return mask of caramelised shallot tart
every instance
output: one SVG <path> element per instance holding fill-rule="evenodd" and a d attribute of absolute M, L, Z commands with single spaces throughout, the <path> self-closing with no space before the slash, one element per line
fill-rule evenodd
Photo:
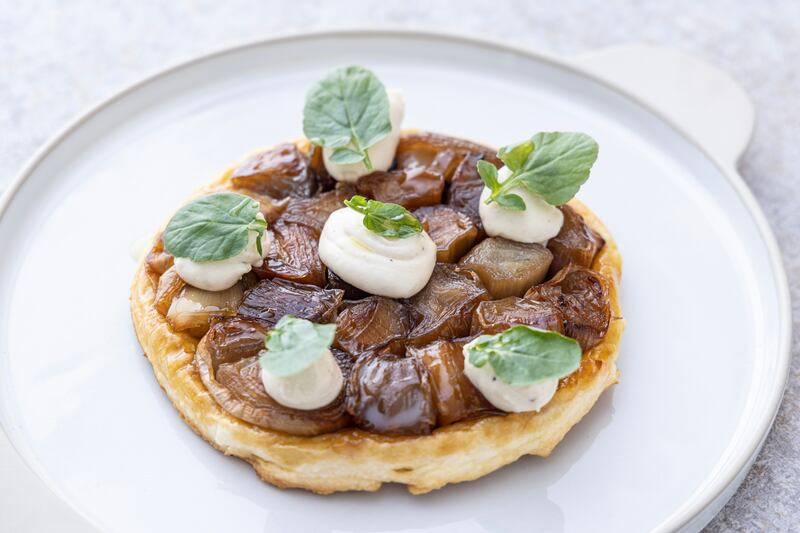
<path fill-rule="evenodd" d="M 595 215 L 573 197 L 588 178 L 599 148 L 588 134 L 546 131 L 499 150 L 437 133 L 401 130 L 405 104 L 401 92 L 387 89 L 368 69 L 351 65 L 328 74 L 308 92 L 303 119 L 304 139 L 258 152 L 222 174 L 177 211 L 157 235 L 134 280 L 131 298 L 134 327 L 159 382 L 188 425 L 220 451 L 247 460 L 263 479 L 279 487 L 298 487 L 321 493 L 350 490 L 376 490 L 385 482 L 404 483 L 412 493 L 423 493 L 455 482 L 476 479 L 527 454 L 546 456 L 617 378 L 615 359 L 623 327 L 618 299 L 621 258 L 609 233 Z"/>

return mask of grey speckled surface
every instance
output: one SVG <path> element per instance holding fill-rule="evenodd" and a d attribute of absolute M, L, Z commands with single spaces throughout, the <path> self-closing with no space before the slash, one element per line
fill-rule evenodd
<path fill-rule="evenodd" d="M 545 2 L 401 1 L 362 1 L 345 7 L 343 2 L 262 2 L 191 0 L 154 1 L 0 1 L 0 184 L 14 174 L 48 137 L 90 105 L 154 71 L 181 60 L 235 43 L 292 32 L 348 26 L 369 26 L 438 29 L 491 37 L 553 53 L 571 54 L 619 43 L 644 42 L 681 48 L 725 69 L 747 89 L 755 103 L 759 121 L 752 144 L 741 162 L 741 171 L 767 214 L 783 250 L 794 301 L 794 330 L 798 333 L 800 295 L 800 185 L 797 172 L 800 161 L 800 2 L 793 0 L 765 2 L 683 0 L 654 2 L 603 0 Z M 739 491 L 707 529 L 711 531 L 800 530 L 800 337 L 795 335 L 793 368 L 784 402 L 763 450 Z M 32 504 L 7 492 L 0 503 L 0 517 L 10 505 L 32 508 L 25 522 L 0 526 L 34 530 L 42 523 Z M 0 479 L 11 479 L 19 466 L 10 465 L 0 472 Z"/>

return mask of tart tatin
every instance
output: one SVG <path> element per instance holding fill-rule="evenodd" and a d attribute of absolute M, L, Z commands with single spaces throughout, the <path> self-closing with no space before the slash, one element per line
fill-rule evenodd
<path fill-rule="evenodd" d="M 188 285 L 172 269 L 173 259 L 164 249 L 160 234 L 137 270 L 131 291 L 132 314 L 137 336 L 162 388 L 192 429 L 219 450 L 250 462 L 260 477 L 281 488 L 296 487 L 320 493 L 353 490 L 375 491 L 385 482 L 403 483 L 416 495 L 456 482 L 476 479 L 528 454 L 546 456 L 591 408 L 602 392 L 617 381 L 616 354 L 624 326 L 617 296 L 622 263 L 614 241 L 598 218 L 576 199 L 560 207 L 565 219 L 560 233 L 544 246 L 486 236 L 477 208 L 483 184 L 475 169 L 481 159 L 500 167 L 494 150 L 466 141 L 431 133 L 404 132 L 391 170 L 364 175 L 355 183 L 336 183 L 325 170 L 320 149 L 303 140 L 257 153 L 196 193 L 234 191 L 259 201 L 272 242 L 263 263 L 226 291 L 207 292 Z M 355 194 L 404 206 L 421 221 L 437 247 L 437 263 L 426 287 L 410 298 L 396 299 L 370 295 L 344 281 L 320 261 L 317 242 L 327 217 Z M 505 413 L 492 406 L 464 375 L 463 345 L 480 334 L 495 334 L 517 323 L 557 332 L 579 341 L 583 353 L 578 370 L 560 380 L 554 397 L 539 412 Z M 331 350 L 345 378 L 345 387 L 334 401 L 319 410 L 296 410 L 277 403 L 263 390 L 258 361 L 266 332 L 287 314 L 321 323 L 336 323 L 336 336 Z"/>

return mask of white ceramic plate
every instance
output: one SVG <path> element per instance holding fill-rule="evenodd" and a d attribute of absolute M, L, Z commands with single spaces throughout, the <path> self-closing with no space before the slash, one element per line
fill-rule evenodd
<path fill-rule="evenodd" d="M 661 86 L 662 110 L 677 109 L 674 120 L 696 139 L 709 139 L 707 154 L 660 115 L 581 70 L 522 51 L 456 38 L 418 34 L 358 33 L 316 35 L 264 42 L 200 59 L 147 80 L 89 113 L 41 152 L 6 195 L 0 225 L 0 409 L 2 424 L 18 451 L 53 490 L 99 529 L 121 531 L 386 531 L 473 532 L 695 529 L 703 525 L 734 491 L 768 430 L 784 386 L 789 356 L 787 291 L 779 257 L 767 225 L 732 166 L 750 132 L 748 109 L 739 109 L 733 124 L 713 128 L 715 98 L 691 102 L 703 87 Z M 619 359 L 622 378 L 547 459 L 527 457 L 485 478 L 414 498 L 395 485 L 373 494 L 344 494 L 322 497 L 299 491 L 281 491 L 259 481 L 248 465 L 220 454 L 189 430 L 160 389 L 134 337 L 128 311 L 128 288 L 135 266 L 129 252 L 136 241 L 151 233 L 190 192 L 247 151 L 300 136 L 303 98 L 309 85 L 331 67 L 353 62 L 373 67 L 389 87 L 403 88 L 408 102 L 406 125 L 504 145 L 540 130 L 577 130 L 591 133 L 602 147 L 593 175 L 579 195 L 610 227 L 624 256 L 623 311 L 628 323 Z M 624 53 L 585 58 L 581 64 L 634 90 L 637 79 L 654 85 L 645 66 L 633 64 L 640 51 L 623 61 Z M 681 117 L 680 96 L 696 105 Z M 711 92 L 721 94 L 737 92 L 723 82 Z M 643 97 L 658 95 L 658 82 Z"/>

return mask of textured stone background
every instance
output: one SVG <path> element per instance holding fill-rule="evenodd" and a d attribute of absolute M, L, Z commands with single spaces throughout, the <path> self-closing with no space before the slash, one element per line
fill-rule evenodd
<path fill-rule="evenodd" d="M 797 333 L 800 302 L 800 184 L 797 173 L 800 157 L 800 0 L 786 0 L 769 2 L 670 0 L 655 2 L 604 0 L 541 2 L 382 0 L 356 2 L 199 0 L 36 1 L 0 0 L 0 184 L 11 177 L 47 138 L 90 105 L 154 71 L 196 55 L 249 40 L 302 31 L 352 26 L 418 28 L 458 32 L 501 39 L 516 45 L 567 55 L 619 43 L 644 42 L 681 48 L 725 69 L 747 89 L 756 104 L 758 124 L 752 144 L 741 162 L 742 173 L 762 205 L 781 244 L 790 279 L 795 310 L 794 328 Z M 760 456 L 737 494 L 708 528 L 712 531 L 800 530 L 800 338 L 796 335 L 790 384 L 773 429 Z M 24 507 L 31 509 L 23 524 L 4 524 L 0 528 L 42 530 L 41 506 L 22 500 L 23 489 L 3 494 L 0 510 Z M 20 465 L 2 465 L 0 480 L 16 479 Z"/>

